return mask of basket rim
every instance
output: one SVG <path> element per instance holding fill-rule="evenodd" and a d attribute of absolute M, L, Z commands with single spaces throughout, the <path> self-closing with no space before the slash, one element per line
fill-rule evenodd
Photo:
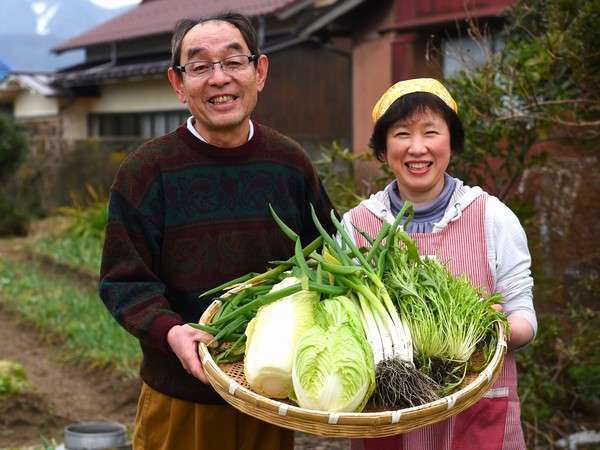
<path fill-rule="evenodd" d="M 397 410 L 358 412 L 331 412 L 304 408 L 276 399 L 268 398 L 245 387 L 227 375 L 214 360 L 206 344 L 199 342 L 198 353 L 209 382 L 222 398 L 243 412 L 263 420 L 298 431 L 306 431 L 325 436 L 339 436 L 347 425 L 347 437 L 373 437 L 386 436 L 403 432 L 414 422 L 419 424 L 416 428 L 442 420 L 467 408 L 480 399 L 491 386 L 499 375 L 507 348 L 505 329 L 501 324 L 497 324 L 498 337 L 493 357 L 488 364 L 470 383 L 449 395 L 425 404 Z M 221 300 L 215 299 L 201 316 L 199 323 L 206 325 L 221 305 Z M 308 430 L 308 424 L 299 421 L 312 423 L 318 430 Z M 428 415 L 431 420 L 422 421 Z M 384 428 L 378 431 L 377 427 Z"/>

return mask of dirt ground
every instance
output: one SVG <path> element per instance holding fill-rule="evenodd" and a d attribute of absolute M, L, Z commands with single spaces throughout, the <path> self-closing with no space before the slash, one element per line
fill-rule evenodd
<path fill-rule="evenodd" d="M 99 420 L 116 421 L 130 426 L 134 419 L 140 380 L 121 380 L 112 375 L 96 371 L 88 371 L 60 362 L 57 358 L 53 343 L 45 341 L 29 326 L 20 322 L 17 316 L 3 307 L 0 298 L 0 357 L 23 365 L 34 390 L 25 394 L 9 398 L 0 398 L 0 450 L 42 445 L 45 440 L 61 443 L 63 439 L 63 428 L 70 423 L 88 420 Z M 24 244 L 35 236 L 55 227 L 55 223 L 44 222 L 36 225 L 29 238 L 5 240 L 0 240 L 0 258 L 11 260 L 23 260 L 32 257 L 24 250 Z M 296 436 L 296 450 L 349 450 L 349 440 L 337 439 L 324 439 L 299 433 Z M 47 268 L 54 273 L 61 269 L 53 265 Z M 70 269 L 66 268 L 64 273 L 69 275 Z"/>
<path fill-rule="evenodd" d="M 0 448 L 21 446 L 43 442 L 40 437 L 54 438 L 60 443 L 62 439 L 63 427 L 69 423 L 85 420 L 108 420 L 129 424 L 134 416 L 139 385 L 137 381 L 122 381 L 106 374 L 83 371 L 75 367 L 63 364 L 53 358 L 53 350 L 51 344 L 42 342 L 27 326 L 18 323 L 17 317 L 0 309 L 0 358 L 17 362 L 25 368 L 29 380 L 36 390 L 24 396 L 17 396 L 10 400 L 0 401 Z"/>

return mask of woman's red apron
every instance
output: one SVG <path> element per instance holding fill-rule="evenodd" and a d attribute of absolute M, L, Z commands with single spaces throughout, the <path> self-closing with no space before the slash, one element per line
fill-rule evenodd
<path fill-rule="evenodd" d="M 352 450 L 521 450 L 526 448 L 520 421 L 520 406 L 517 391 L 517 381 L 516 366 L 513 354 L 509 352 L 506 356 L 502 370 L 492 389 L 476 404 L 464 411 L 444 421 L 401 435 L 384 438 L 352 440 Z M 447 264 L 454 275 L 464 274 L 475 284 L 490 292 L 494 291 L 494 282 L 488 263 L 484 224 L 487 195 L 483 193 L 462 211 L 457 220 L 451 221 L 444 229 L 437 233 L 419 233 L 411 234 L 417 245 L 421 255 L 434 255 L 441 261 Z M 357 229 L 365 231 L 375 237 L 382 222 L 362 204 L 350 211 L 352 222 Z M 355 238 L 359 246 L 367 246 L 368 242 L 356 231 Z"/>

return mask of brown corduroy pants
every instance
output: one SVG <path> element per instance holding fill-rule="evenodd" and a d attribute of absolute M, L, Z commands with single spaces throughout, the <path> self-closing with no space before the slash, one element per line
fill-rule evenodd
<path fill-rule="evenodd" d="M 134 427 L 133 442 L 133 450 L 293 450 L 294 446 L 293 431 L 274 426 L 244 414 L 227 405 L 203 405 L 172 398 L 153 389 L 144 383 L 140 394 Z"/>

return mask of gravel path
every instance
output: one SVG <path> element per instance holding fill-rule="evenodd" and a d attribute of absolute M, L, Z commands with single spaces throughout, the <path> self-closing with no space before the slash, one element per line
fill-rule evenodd
<path fill-rule="evenodd" d="M 348 439 L 334 438 L 324 438 L 302 433 L 296 433 L 295 438 L 295 450 L 350 450 L 350 442 Z"/>

